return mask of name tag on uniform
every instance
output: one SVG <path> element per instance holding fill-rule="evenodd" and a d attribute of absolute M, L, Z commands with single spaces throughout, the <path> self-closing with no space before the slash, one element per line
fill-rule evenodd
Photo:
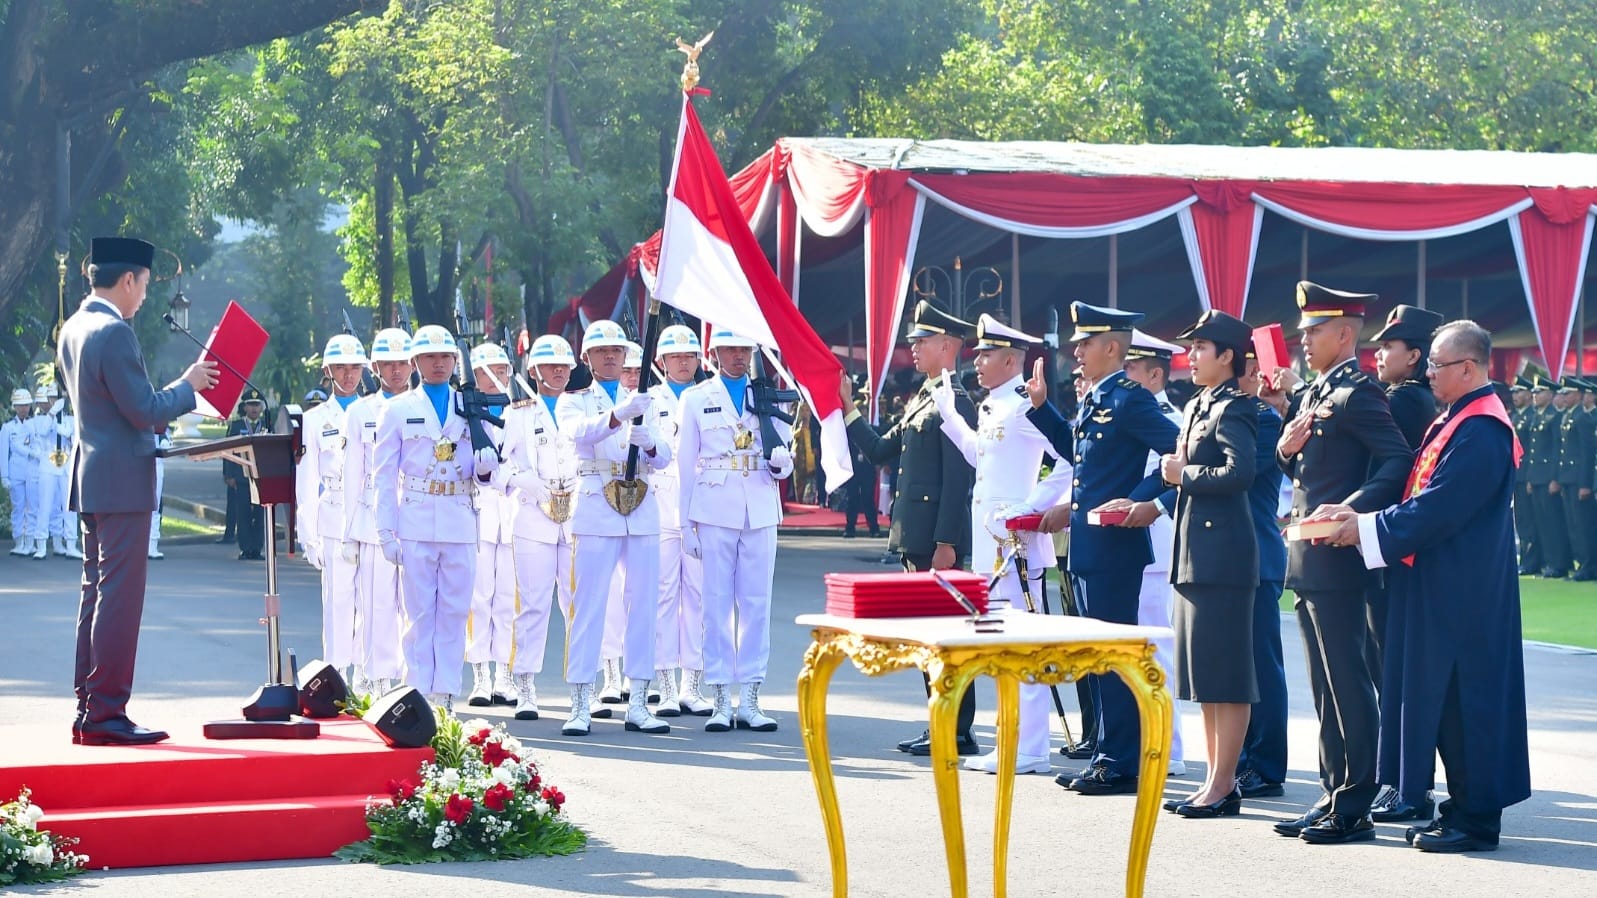
<path fill-rule="evenodd" d="M 321 435 L 325 437 L 330 436 L 335 436 L 339 434 L 339 428 L 330 428 L 322 431 Z"/>
<path fill-rule="evenodd" d="M 363 427 L 375 429 L 377 421 L 373 420 L 374 421 L 369 421 L 363 422 Z"/>
<path fill-rule="evenodd" d="M 668 410 L 662 410 L 658 413 L 660 417 L 668 417 L 670 413 Z"/>
<path fill-rule="evenodd" d="M 719 406 L 715 406 L 713 407 L 706 407 L 704 410 L 705 413 L 720 413 L 723 409 Z"/>
<path fill-rule="evenodd" d="M 545 429 L 541 427 L 536 427 L 533 434 L 543 434 Z"/>
<path fill-rule="evenodd" d="M 408 418 L 405 423 L 410 424 L 425 424 L 425 419 L 421 417 L 417 417 L 415 418 Z"/>

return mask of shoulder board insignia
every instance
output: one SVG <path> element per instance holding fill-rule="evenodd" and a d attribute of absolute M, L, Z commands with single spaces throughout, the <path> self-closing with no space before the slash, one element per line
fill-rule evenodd
<path fill-rule="evenodd" d="M 1253 397 L 1253 400 L 1257 408 L 1261 411 L 1268 409 L 1273 409 L 1273 407 L 1267 402 L 1257 397 Z"/>
<path fill-rule="evenodd" d="M 703 411 L 706 413 L 718 413 L 722 411 L 722 408 L 719 406 L 714 406 L 710 407 L 706 407 Z"/>
<path fill-rule="evenodd" d="M 1175 410 L 1168 402 L 1160 402 L 1158 405 L 1159 410 L 1163 412 L 1171 412 Z"/>
<path fill-rule="evenodd" d="M 530 399 L 522 399 L 516 401 L 511 404 L 511 408 L 523 408 L 531 406 L 534 400 Z"/>
<path fill-rule="evenodd" d="M 1118 385 L 1123 388 L 1130 389 L 1140 387 L 1140 384 L 1128 378 L 1119 378 Z"/>
<path fill-rule="evenodd" d="M 1027 396 L 1027 391 L 1025 385 L 1018 385 L 1014 388 L 1014 392 L 1018 395 L 1023 396 Z"/>
<path fill-rule="evenodd" d="M 416 417 L 414 418 L 408 418 L 405 423 L 410 424 L 425 424 L 425 419 L 421 417 Z"/>

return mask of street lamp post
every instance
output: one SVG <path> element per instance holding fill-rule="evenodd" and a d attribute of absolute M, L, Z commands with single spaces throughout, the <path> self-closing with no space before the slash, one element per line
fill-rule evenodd
<path fill-rule="evenodd" d="M 917 298 L 941 303 L 955 317 L 966 319 L 967 307 L 1001 296 L 1003 291 L 1003 278 L 994 267 L 984 266 L 965 271 L 960 257 L 954 258 L 952 273 L 939 266 L 931 265 L 920 267 L 912 277 L 912 290 Z M 995 317 L 1002 319 L 1006 317 L 1000 303 L 994 313 Z M 967 304 L 967 294 L 974 289 L 977 298 Z"/>

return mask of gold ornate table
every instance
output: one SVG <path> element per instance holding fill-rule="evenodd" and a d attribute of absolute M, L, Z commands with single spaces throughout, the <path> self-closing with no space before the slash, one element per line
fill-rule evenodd
<path fill-rule="evenodd" d="M 932 766 L 953 897 L 967 897 L 967 873 L 954 732 L 959 695 L 978 674 L 997 679 L 999 764 L 994 833 L 994 894 L 1006 896 L 1007 848 L 1015 779 L 1020 683 L 1059 684 L 1090 674 L 1117 674 L 1127 683 L 1138 702 L 1142 734 L 1142 758 L 1126 879 L 1126 896 L 1140 898 L 1166 774 L 1172 721 L 1172 703 L 1154 655 L 1153 638 L 1170 633 L 1166 629 L 1104 623 L 1086 618 L 1003 612 L 1004 632 L 977 632 L 964 617 L 864 619 L 815 614 L 798 616 L 796 623 L 812 628 L 813 641 L 796 684 L 801 731 L 822 813 L 836 898 L 847 895 L 846 852 L 827 735 L 826 696 L 833 673 L 845 657 L 869 677 L 912 668 L 925 671 L 931 680 L 933 695 L 929 698 Z"/>

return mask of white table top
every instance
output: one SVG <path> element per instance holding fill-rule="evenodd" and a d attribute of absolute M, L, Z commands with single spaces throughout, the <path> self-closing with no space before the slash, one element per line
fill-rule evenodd
<path fill-rule="evenodd" d="M 1133 640 L 1145 642 L 1173 635 L 1169 628 L 1114 624 L 1091 618 L 1001 611 L 994 615 L 1003 621 L 1003 633 L 977 633 L 967 617 L 857 618 L 826 614 L 804 614 L 795 619 L 800 626 L 841 630 L 872 638 L 904 641 L 942 647 L 993 646 L 1012 644 L 1055 643 L 1059 644 L 1112 642 Z"/>

